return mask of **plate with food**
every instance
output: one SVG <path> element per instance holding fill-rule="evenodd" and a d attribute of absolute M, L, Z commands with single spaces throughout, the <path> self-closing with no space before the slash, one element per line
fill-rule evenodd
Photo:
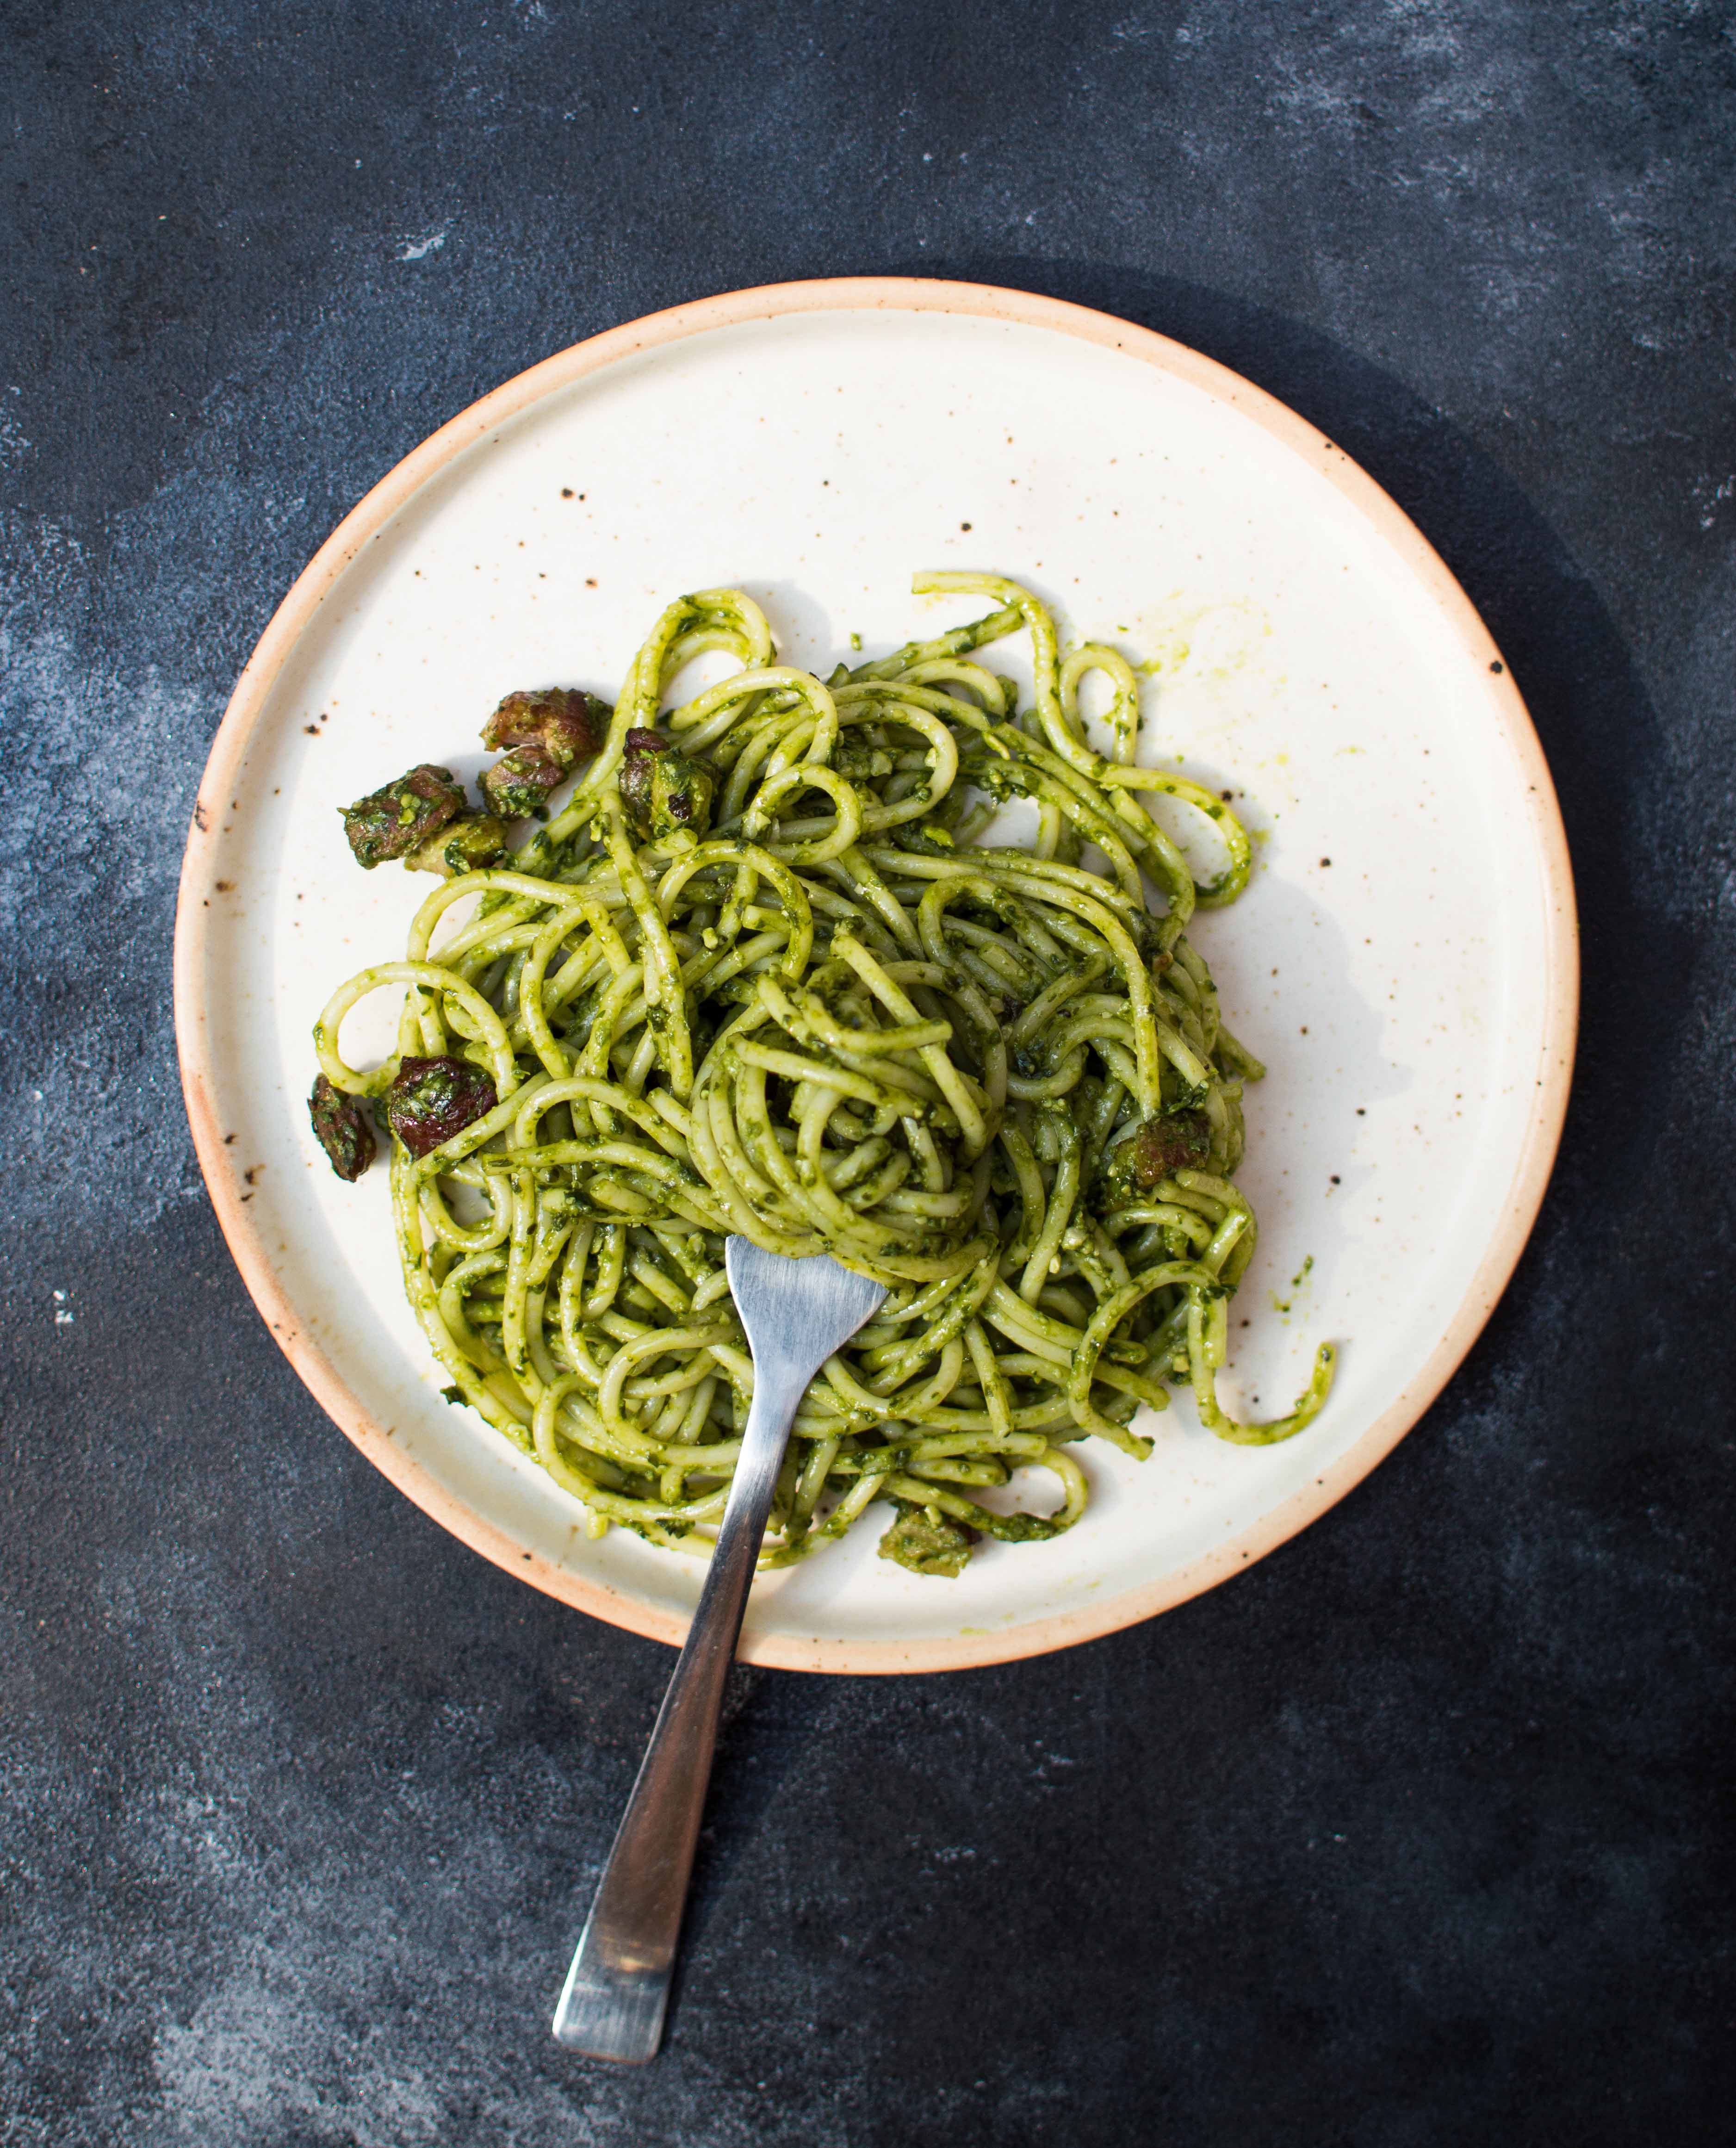
<path fill-rule="evenodd" d="M 826 1252 L 886 1290 L 881 1309 L 810 1384 L 795 1423 L 741 1640 L 750 1661 L 866 1673 L 956 1667 L 1033 1654 L 1117 1629 L 1240 1571 L 1341 1498 L 1422 1415 L 1487 1319 L 1535 1219 L 1565 1111 L 1578 987 L 1571 876 L 1548 773 L 1515 686 L 1470 604 L 1418 532 L 1334 444 L 1247 383 L 1159 336 L 1061 303 L 970 285 L 855 279 L 731 294 L 611 330 L 509 382 L 417 449 L 343 524 L 292 590 L 238 684 L 199 790 L 177 927 L 177 1023 L 194 1142 L 230 1247 L 271 1330 L 333 1419 L 410 1498 L 483 1554 L 584 1610 L 670 1642 L 684 1634 L 730 1487 L 754 1375 L 723 1264 L 732 1233 L 783 1255 Z"/>

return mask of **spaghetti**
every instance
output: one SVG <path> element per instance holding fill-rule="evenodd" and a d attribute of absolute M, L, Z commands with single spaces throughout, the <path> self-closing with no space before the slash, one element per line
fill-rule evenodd
<path fill-rule="evenodd" d="M 826 680 L 775 662 L 766 619 L 740 591 L 710 590 L 670 604 L 640 650 L 568 804 L 499 863 L 436 831 L 449 875 L 416 913 L 404 960 L 364 969 L 333 996 L 314 1031 L 328 1111 L 379 1099 L 390 1128 L 395 1226 L 409 1302 L 460 1399 L 529 1453 L 587 1508 L 593 1533 L 625 1524 L 655 1543 L 705 1551 L 726 1499 L 753 1378 L 722 1265 L 728 1233 L 793 1257 L 823 1251 L 889 1287 L 885 1307 L 810 1385 L 780 1477 L 762 1563 L 787 1564 L 839 1539 L 876 1499 L 896 1506 L 881 1551 L 920 1573 L 957 1573 L 979 1538 L 1047 1538 L 1076 1522 L 1088 1498 L 1075 1446 L 1093 1436 L 1142 1458 L 1151 1445 L 1131 1421 L 1185 1383 L 1212 1433 L 1247 1444 L 1287 1438 L 1318 1413 L 1332 1378 L 1329 1345 L 1290 1415 L 1263 1425 L 1234 1422 L 1217 1402 L 1229 1299 L 1255 1251 L 1256 1222 L 1232 1177 L 1242 1152 L 1242 1084 L 1264 1071 L 1223 1025 L 1208 969 L 1186 936 L 1193 911 L 1233 901 L 1249 876 L 1249 841 L 1224 800 L 1177 775 L 1138 765 L 1138 685 L 1117 651 L 1091 645 L 1062 657 L 1046 608 L 1016 583 L 982 575 L 927 574 L 914 588 L 989 599 L 984 618 Z M 340 1056 L 342 1021 L 366 994 L 405 986 L 396 1052 L 368 1072 Z M 1154 792 L 1182 800 L 1211 824 L 1223 863 L 1204 886 L 1142 801 Z M 975 653 L 1018 631 L 1035 659 L 1032 706 Z M 676 707 L 662 705 L 670 681 L 706 651 L 725 651 L 741 668 Z M 1059 1482 L 1052 1513 L 1010 1510 L 997 1489 L 1031 1467 Z M 1106 755 L 1087 742 L 1080 690 L 1094 675 L 1109 690 Z M 1014 799 L 1036 808 L 1036 837 L 1023 847 L 995 841 L 994 818 Z"/>

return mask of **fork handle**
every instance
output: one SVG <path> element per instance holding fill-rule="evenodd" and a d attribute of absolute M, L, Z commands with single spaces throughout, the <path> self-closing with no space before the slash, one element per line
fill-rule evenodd
<path fill-rule="evenodd" d="M 757 1370 L 740 1454 L 704 1587 L 555 2010 L 552 2033 L 563 2045 L 595 2058 L 640 2064 L 655 2056 L 660 2042 L 675 1951 L 714 1754 L 721 1705 L 785 1443 L 807 1382 Z"/>

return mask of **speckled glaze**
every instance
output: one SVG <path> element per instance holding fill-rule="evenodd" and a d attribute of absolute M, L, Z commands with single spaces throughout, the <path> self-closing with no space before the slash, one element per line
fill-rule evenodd
<path fill-rule="evenodd" d="M 958 1667 L 1040 1653 L 1144 1619 L 1237 1571 L 1308 1523 L 1374 1467 L 1440 1391 L 1504 1287 L 1539 1205 L 1566 1107 L 1578 989 L 1572 883 L 1553 791 L 1523 704 L 1469 602 L 1415 528 L 1334 444 L 1234 374 L 1161 337 L 1078 307 L 987 287 L 874 278 L 749 290 L 649 318 L 567 350 L 484 398 L 403 462 L 343 524 L 292 590 L 242 677 L 206 769 L 183 871 L 177 950 L 177 1022 L 193 1132 L 219 1218 L 256 1302 L 309 1387 L 369 1458 L 439 1521 L 509 1570 L 593 1614 L 669 1642 L 683 1633 L 701 1570 L 619 1531 L 591 1543 L 577 1507 L 533 1464 L 438 1394 L 441 1378 L 401 1298 L 383 1172 L 352 1190 L 331 1179 L 306 1132 L 309 1024 L 336 981 L 397 952 L 424 881 L 352 870 L 334 807 L 418 759 L 476 771 L 481 716 L 510 687 L 564 682 L 610 694 L 656 610 L 680 589 L 739 582 L 766 607 L 786 660 L 824 669 L 857 637 L 872 652 L 963 615 L 908 595 L 913 569 L 977 566 L 1025 579 L 1057 609 L 1066 633 L 1113 640 L 1147 670 L 1146 750 L 1233 795 L 1258 846 L 1249 894 L 1196 926 L 1232 1025 L 1271 1069 L 1249 1100 L 1248 1190 L 1263 1238 L 1232 1315 L 1231 1408 L 1276 1415 L 1302 1383 L 1314 1341 L 1342 1345 L 1338 1387 L 1318 1424 L 1279 1448 L 1234 1449 L 1201 1432 L 1185 1399 L 1157 1422 L 1148 1463 L 1091 1448 L 1094 1505 L 1079 1528 L 1048 1545 L 991 1548 L 946 1588 L 874 1559 L 873 1533 L 755 1587 L 742 1653 L 785 1668 L 880 1672 Z M 385 996 L 345 1031 L 353 1059 L 387 1038 Z"/>

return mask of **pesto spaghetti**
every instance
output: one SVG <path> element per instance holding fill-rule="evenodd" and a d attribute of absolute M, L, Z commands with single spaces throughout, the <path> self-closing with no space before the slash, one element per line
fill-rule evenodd
<path fill-rule="evenodd" d="M 766 619 L 740 591 L 710 590 L 670 604 L 634 661 L 615 708 L 558 689 L 509 696 L 483 735 L 509 751 L 484 775 L 480 816 L 446 770 L 423 766 L 344 813 L 362 864 L 399 856 L 445 876 L 414 916 L 404 960 L 366 968 L 335 993 L 316 1026 L 315 1130 L 341 1176 L 356 1177 L 374 1155 L 369 1099 L 389 1127 L 395 1223 L 409 1300 L 460 1399 L 538 1460 L 587 1508 L 594 1534 L 622 1523 L 657 1543 L 705 1550 L 725 1502 L 753 1379 L 722 1262 L 728 1233 L 792 1257 L 823 1251 L 889 1287 L 885 1307 L 810 1383 L 780 1476 L 763 1563 L 785 1564 L 837 1539 L 878 1499 L 896 1508 L 881 1552 L 921 1573 L 956 1574 L 980 1537 L 1026 1542 L 1069 1528 L 1088 1500 L 1076 1445 L 1093 1436 L 1141 1458 L 1151 1446 L 1131 1420 L 1182 1383 L 1218 1438 L 1255 1444 L 1290 1437 L 1317 1414 L 1332 1378 L 1329 1345 L 1290 1415 L 1262 1425 L 1234 1422 L 1217 1402 L 1229 1300 L 1255 1251 L 1256 1220 L 1232 1177 L 1242 1152 L 1242 1084 L 1264 1071 L 1223 1025 L 1208 968 L 1186 935 L 1194 910 L 1232 901 L 1248 878 L 1249 841 L 1224 800 L 1178 775 L 1137 765 L 1138 685 L 1126 660 L 1106 645 L 1061 653 L 1046 610 L 1017 584 L 984 575 L 926 574 L 913 587 L 988 599 L 986 617 L 828 680 L 775 663 Z M 395 1052 L 369 1072 L 345 1063 L 339 1040 L 349 1010 L 378 987 L 405 987 Z M 1197 811 L 1223 856 L 1204 886 L 1142 800 L 1160 792 Z M 1015 632 L 1030 636 L 1032 705 L 973 654 Z M 664 707 L 666 686 L 696 656 L 715 650 L 741 668 L 677 707 Z M 992 1493 L 1029 1467 L 1058 1481 L 1053 1512 L 1004 1511 Z M 1108 688 L 1107 755 L 1088 744 L 1079 696 L 1093 674 Z M 1015 799 L 1036 808 L 1029 845 L 995 841 L 990 822 Z M 514 856 L 506 821 L 536 811 L 544 822 Z M 540 801 L 578 770 L 569 802 L 548 819 Z"/>

